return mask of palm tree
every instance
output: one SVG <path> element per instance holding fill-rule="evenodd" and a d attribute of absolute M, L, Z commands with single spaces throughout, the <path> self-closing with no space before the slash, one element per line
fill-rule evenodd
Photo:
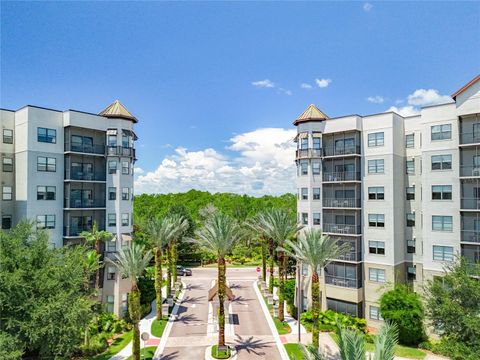
<path fill-rule="evenodd" d="M 121 275 L 130 278 L 131 284 L 131 290 L 128 299 L 128 308 L 133 327 L 133 345 L 132 347 L 133 353 L 132 360 L 140 360 L 140 337 L 139 324 L 141 311 L 140 306 L 140 291 L 138 287 L 138 279 L 144 272 L 152 257 L 151 251 L 144 252 L 144 246 L 132 243 L 127 248 L 119 250 L 117 254 L 114 254 L 114 260 L 106 259 L 109 262 L 113 264 L 118 268 Z"/>
<path fill-rule="evenodd" d="M 284 249 L 286 253 L 296 258 L 296 260 L 309 266 L 311 273 L 311 297 L 313 321 L 312 338 L 313 346 L 318 348 L 319 340 L 319 325 L 318 321 L 320 312 L 322 308 L 319 286 L 319 274 L 320 270 L 328 265 L 332 260 L 349 252 L 350 248 L 350 244 L 339 244 L 338 240 L 329 237 L 323 234 L 321 230 L 315 229 L 310 229 L 299 235 L 297 243 L 289 240 L 285 241 L 285 245 L 291 248 L 291 250 Z"/>
<path fill-rule="evenodd" d="M 90 232 L 86 231 L 80 232 L 80 236 L 84 238 L 88 244 L 94 244 L 96 253 L 98 257 L 99 265 L 97 268 L 95 282 L 95 289 L 98 293 L 100 278 L 100 270 L 101 266 L 100 259 L 101 251 L 100 246 L 101 248 L 101 242 L 104 242 L 113 238 L 113 234 L 109 232 L 103 230 L 99 230 L 96 221 L 94 221 L 92 229 Z"/>
<path fill-rule="evenodd" d="M 217 256 L 218 264 L 218 282 L 217 280 L 219 304 L 218 317 L 219 330 L 218 347 L 225 346 L 225 320 L 224 305 L 226 280 L 225 276 L 226 270 L 225 257 L 231 250 L 236 243 L 243 237 L 243 233 L 240 227 L 234 219 L 226 215 L 220 213 L 216 213 L 210 217 L 204 227 L 196 231 L 196 241 L 204 248 Z"/>
<path fill-rule="evenodd" d="M 163 275 L 162 270 L 163 250 L 169 243 L 175 234 L 176 231 L 174 222 L 169 218 L 157 218 L 150 219 L 144 222 L 142 226 L 144 230 L 147 234 L 153 246 L 153 250 L 155 258 L 155 279 L 156 301 L 156 320 L 162 320 L 162 283 Z"/>
<path fill-rule="evenodd" d="M 285 241 L 295 236 L 302 226 L 297 223 L 296 219 L 292 215 L 290 211 L 286 209 L 273 209 L 265 213 L 265 216 L 258 219 L 262 222 L 259 224 L 263 229 L 268 238 L 273 240 L 271 241 L 279 247 L 276 249 L 279 269 L 279 300 L 278 319 L 282 322 L 284 319 L 284 308 L 285 304 L 284 297 L 284 286 L 286 278 L 286 259 L 283 247 Z"/>
<path fill-rule="evenodd" d="M 175 230 L 172 236 L 170 243 L 170 257 L 169 255 L 171 270 L 171 281 L 173 280 L 174 285 L 177 281 L 177 258 L 178 260 L 177 246 L 178 242 L 182 239 L 188 229 L 189 225 L 188 220 L 182 216 L 175 214 L 170 216 L 171 220 L 174 225 Z"/>

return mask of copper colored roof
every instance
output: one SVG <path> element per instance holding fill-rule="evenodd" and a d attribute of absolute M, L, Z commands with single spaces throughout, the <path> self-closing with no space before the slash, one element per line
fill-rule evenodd
<path fill-rule="evenodd" d="M 298 125 L 299 123 L 314 120 L 325 120 L 330 118 L 325 114 L 313 104 L 310 104 L 304 112 L 294 121 L 293 125 Z"/>
<path fill-rule="evenodd" d="M 218 285 L 216 282 L 215 284 L 208 292 L 208 301 L 212 301 L 217 295 L 218 297 Z M 225 294 L 227 298 L 229 301 L 233 301 L 235 297 L 234 296 L 232 291 L 226 284 L 225 287 Z"/>
<path fill-rule="evenodd" d="M 456 97 L 467 89 L 475 83 L 480 80 L 480 75 L 478 75 L 470 81 L 457 91 L 452 95 L 451 96 L 455 101 L 456 99 Z"/>
<path fill-rule="evenodd" d="M 126 108 L 119 100 L 115 100 L 113 103 L 99 113 L 99 115 L 110 118 L 118 118 L 127 119 L 137 123 L 138 121 L 134 115 L 129 112 Z"/>

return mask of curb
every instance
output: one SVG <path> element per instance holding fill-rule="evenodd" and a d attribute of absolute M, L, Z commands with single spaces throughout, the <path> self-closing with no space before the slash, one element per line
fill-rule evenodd
<path fill-rule="evenodd" d="M 219 360 L 217 359 L 216 359 L 211 356 L 211 352 L 213 345 L 209 345 L 205 350 L 205 360 Z M 237 352 L 235 346 L 231 345 L 227 345 L 231 348 L 231 356 L 227 359 L 232 360 L 236 360 L 237 358 Z"/>

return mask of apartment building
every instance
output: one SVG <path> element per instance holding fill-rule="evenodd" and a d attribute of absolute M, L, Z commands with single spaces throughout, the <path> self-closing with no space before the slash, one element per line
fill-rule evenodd
<path fill-rule="evenodd" d="M 460 254 L 472 262 L 480 261 L 480 75 L 452 95 L 452 103 L 423 107 L 419 115 L 407 117 L 391 112 L 363 116 L 357 115 L 330 118 L 314 105 L 310 105 L 293 123 L 298 128 L 296 156 L 298 197 L 297 208 L 299 221 L 307 227 L 322 229 L 324 233 L 350 244 L 350 252 L 329 264 L 321 274 L 322 303 L 324 308 L 365 318 L 371 327 L 378 327 L 381 322 L 378 300 L 386 285 L 398 282 L 411 284 L 416 291 L 421 292 L 426 281 L 443 274 L 445 265 Z M 310 277 L 306 266 L 302 266 L 302 304 L 304 309 L 309 306 L 310 292 Z"/>
<path fill-rule="evenodd" d="M 28 105 L 16 111 L 1 109 L 0 113 L 2 138 L 0 142 L 1 169 L 0 174 L 1 191 L 0 208 L 2 229 L 7 231 L 22 219 L 29 219 L 36 222 L 38 228 L 46 229 L 50 236 L 51 246 L 59 247 L 84 241 L 79 235 L 83 231 L 90 231 L 95 221 L 100 230 L 107 230 L 115 235 L 113 239 L 102 245 L 102 257 L 109 257 L 121 247 L 131 242 L 133 199 L 133 167 L 135 160 L 134 142 L 137 138 L 132 129 L 137 120 L 118 100 L 97 114 L 88 113 L 74 110 L 61 111 Z M 121 279 L 114 266 L 106 266 L 101 275 L 101 299 L 107 310 L 122 316 L 127 307 L 128 279 Z"/>

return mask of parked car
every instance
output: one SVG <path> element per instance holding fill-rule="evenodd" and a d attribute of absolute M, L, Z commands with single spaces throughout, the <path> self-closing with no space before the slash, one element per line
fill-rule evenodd
<path fill-rule="evenodd" d="M 177 265 L 177 275 L 182 276 L 192 276 L 192 270 L 188 268 L 184 268 L 183 266 L 179 265 Z"/>

